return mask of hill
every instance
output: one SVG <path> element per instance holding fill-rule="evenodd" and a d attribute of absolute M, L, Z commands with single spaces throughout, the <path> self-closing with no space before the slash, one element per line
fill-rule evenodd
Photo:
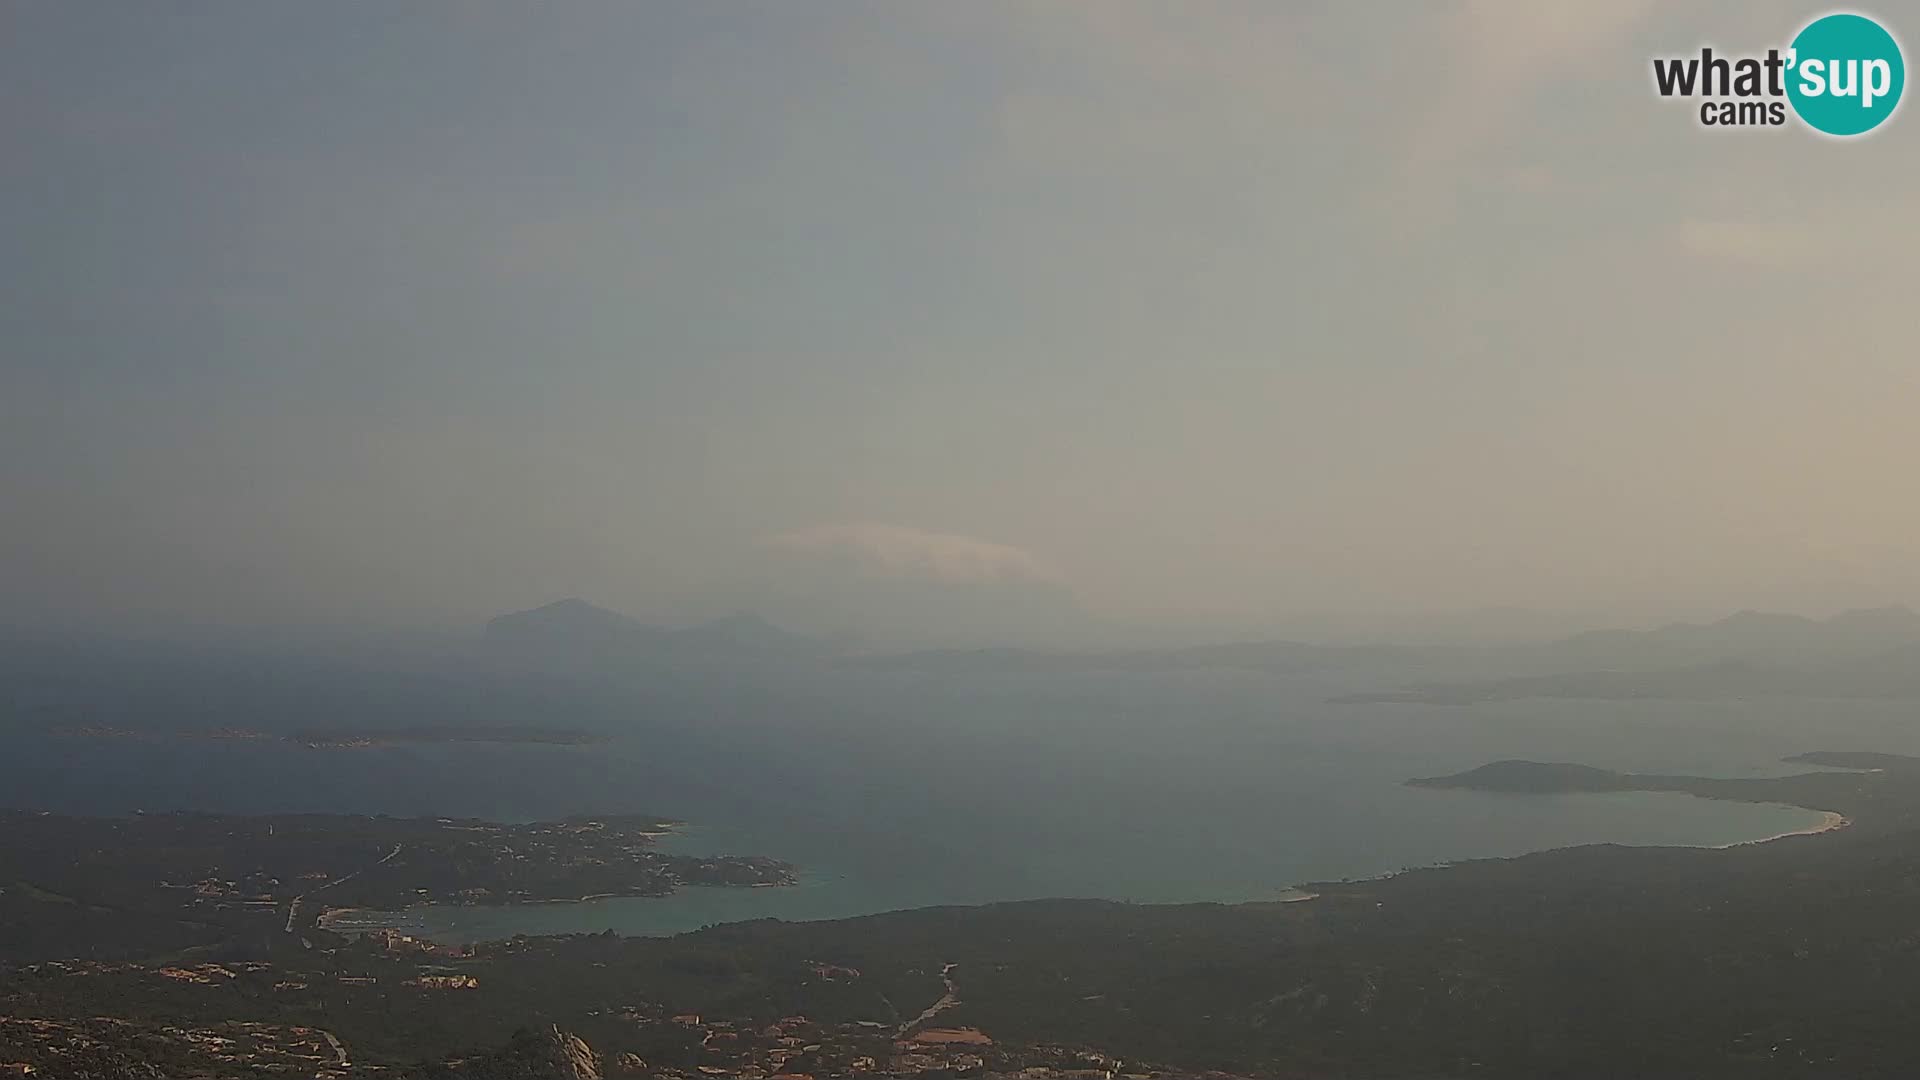
<path fill-rule="evenodd" d="M 485 639 L 489 646 L 525 655 L 549 657 L 747 661 L 817 659 L 831 654 L 835 647 L 823 640 L 785 630 L 752 613 L 741 613 L 680 628 L 657 627 L 574 597 L 532 609 L 496 616 L 485 625 Z"/>
<path fill-rule="evenodd" d="M 1418 665 L 1450 654 L 1448 649 L 1385 645 L 1334 646 L 1285 641 L 1264 641 L 1214 644 L 1181 648 L 1085 652 L 1048 651 L 1011 648 L 947 649 L 864 656 L 846 659 L 845 664 L 875 670 L 903 670 L 958 674 L 997 674 L 1232 669 L 1286 672 L 1351 669 L 1382 669 Z"/>
<path fill-rule="evenodd" d="M 1677 623 L 1647 631 L 1606 630 L 1583 633 L 1510 657 L 1508 663 L 1531 673 L 1508 677 L 1419 684 L 1393 691 L 1355 694 L 1333 699 L 1343 703 L 1399 702 L 1451 705 L 1534 698 L 1618 700 L 1649 699 L 1707 700 L 1785 697 L 1903 699 L 1920 697 L 1920 615 L 1902 606 L 1849 611 L 1824 620 L 1774 613 L 1744 612 L 1707 624 Z"/>
<path fill-rule="evenodd" d="M 1920 647 L 1920 614 L 1901 605 L 1848 611 L 1823 620 L 1794 614 L 1743 611 L 1709 623 L 1672 623 L 1649 631 L 1599 630 L 1574 635 L 1545 647 L 1544 653 L 1570 667 L 1621 669 L 1646 666 L 1691 666 L 1732 660 L 1793 665 L 1805 665 L 1867 659 L 1901 647 Z"/>

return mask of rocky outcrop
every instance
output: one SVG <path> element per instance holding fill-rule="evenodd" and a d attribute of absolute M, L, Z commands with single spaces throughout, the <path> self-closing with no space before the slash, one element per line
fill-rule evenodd
<path fill-rule="evenodd" d="M 599 1056 L 580 1038 L 555 1026 L 543 1031 L 523 1029 L 516 1032 L 505 1046 L 496 1051 L 456 1058 L 413 1074 L 423 1080 L 604 1080 Z"/>
<path fill-rule="evenodd" d="M 560 1031 L 556 1026 L 551 1033 L 550 1059 L 553 1063 L 555 1080 L 602 1080 L 599 1057 L 585 1042 L 576 1036 Z"/>

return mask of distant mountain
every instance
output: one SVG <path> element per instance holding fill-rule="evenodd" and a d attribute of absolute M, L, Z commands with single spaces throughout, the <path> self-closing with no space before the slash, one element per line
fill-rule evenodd
<path fill-rule="evenodd" d="M 1573 666 L 1609 669 L 1707 663 L 1734 660 L 1762 663 L 1806 664 L 1872 656 L 1907 646 L 1920 646 L 1920 614 L 1901 605 L 1844 612 L 1824 620 L 1790 614 L 1744 611 L 1707 624 L 1675 623 L 1649 631 L 1603 630 L 1578 634 L 1545 647 L 1546 653 Z"/>
<path fill-rule="evenodd" d="M 1084 652 L 1056 652 L 1010 648 L 933 650 L 848 658 L 845 664 L 872 669 L 925 671 L 952 674 L 1041 673 L 1231 669 L 1290 672 L 1352 668 L 1405 666 L 1431 657 L 1445 650 L 1384 645 L 1334 646 L 1280 641 L 1217 644 L 1182 648 Z"/>
<path fill-rule="evenodd" d="M 1609 792 L 1632 789 L 1632 779 L 1617 772 L 1577 764 L 1537 762 L 1507 758 L 1448 776 L 1409 779 L 1406 786 L 1445 789 L 1462 789 L 1532 794 L 1574 792 Z"/>
<path fill-rule="evenodd" d="M 782 629 L 751 613 L 742 613 L 682 628 L 657 627 L 574 597 L 532 609 L 498 616 L 486 623 L 485 636 L 490 645 L 539 654 L 591 657 L 739 660 L 805 659 L 823 657 L 835 650 L 829 642 Z"/>
<path fill-rule="evenodd" d="M 833 650 L 824 640 L 784 630 L 753 613 L 741 613 L 667 632 L 669 648 L 703 652 L 721 652 L 768 655 L 819 656 Z"/>
<path fill-rule="evenodd" d="M 1453 704 L 1532 698 L 1635 699 L 1704 699 L 1782 697 L 1920 698 L 1920 614 L 1903 606 L 1850 611 L 1825 619 L 1747 610 L 1710 623 L 1675 623 L 1648 631 L 1595 630 L 1544 644 L 1501 648 L 1385 645 L 1330 645 L 1288 641 L 1231 642 L 1187 647 L 1074 652 L 1019 648 L 940 649 L 842 657 L 840 664 L 865 669 L 971 675 L 1138 671 L 1243 670 L 1273 673 L 1348 672 L 1380 679 L 1407 679 L 1402 689 L 1371 690 L 1339 701 Z M 787 631 L 749 612 L 675 629 L 658 626 L 573 598 L 497 617 L 485 627 L 489 646 L 539 660 L 631 664 L 653 661 L 698 667 L 813 662 L 842 651 L 829 640 Z"/>
<path fill-rule="evenodd" d="M 1844 612 L 1826 620 L 1783 614 L 1745 611 L 1708 624 L 1678 623 L 1648 631 L 1591 631 L 1543 647 L 1520 659 L 1526 668 L 1547 673 L 1493 679 L 1420 685 L 1397 691 L 1364 693 L 1335 699 L 1345 703 L 1402 702 L 1457 705 L 1528 698 L 1697 700 L 1772 697 L 1920 699 L 1920 615 L 1902 606 Z"/>
<path fill-rule="evenodd" d="M 1492 701 L 1536 699 L 1634 700 L 1641 699 L 1697 700 L 1790 696 L 1859 696 L 1832 692 L 1844 687 L 1844 681 L 1827 678 L 1815 679 L 1804 673 L 1757 666 L 1738 661 L 1678 668 L 1625 671 L 1578 671 L 1474 681 L 1423 684 L 1395 691 L 1357 693 L 1331 699 L 1336 703 L 1413 703 L 1443 705 L 1467 705 Z"/>
<path fill-rule="evenodd" d="M 592 604 L 577 598 L 567 598 L 537 608 L 501 615 L 488 621 L 485 632 L 488 638 L 501 641 L 542 642 L 564 641 L 586 643 L 615 640 L 635 635 L 660 632 L 630 617 Z"/>
<path fill-rule="evenodd" d="M 1333 645 L 1286 641 L 1234 642 L 1190 647 L 1077 652 L 1011 648 L 941 649 L 850 657 L 843 663 L 870 669 L 912 670 L 961 674 L 1226 669 L 1284 672 L 1359 670 L 1386 672 L 1419 668 L 1462 675 L 1511 674 L 1521 678 L 1429 685 L 1394 693 L 1369 695 L 1361 700 L 1480 700 L 1490 696 L 1665 697 L 1781 692 L 1807 669 L 1827 670 L 1846 664 L 1890 667 L 1875 687 L 1908 669 L 1906 662 L 1889 654 L 1920 649 L 1920 614 L 1901 606 L 1847 612 L 1824 620 L 1786 614 L 1743 612 L 1706 624 L 1677 623 L 1648 631 L 1598 630 L 1538 645 L 1470 646 L 1357 644 Z"/>

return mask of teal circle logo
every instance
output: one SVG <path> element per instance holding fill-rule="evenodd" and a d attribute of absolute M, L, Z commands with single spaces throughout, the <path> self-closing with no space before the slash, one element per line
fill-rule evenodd
<path fill-rule="evenodd" d="M 1881 124 L 1897 109 L 1904 86 L 1904 61 L 1897 41 L 1877 21 L 1858 14 L 1836 12 L 1812 21 L 1793 40 L 1787 96 L 1800 119 L 1819 132 L 1841 137 L 1865 134 Z"/>

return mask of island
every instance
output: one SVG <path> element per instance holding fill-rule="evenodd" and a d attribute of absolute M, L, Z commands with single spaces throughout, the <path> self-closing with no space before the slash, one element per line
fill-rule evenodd
<path fill-rule="evenodd" d="M 1774 777 L 1719 778 L 1673 775 L 1624 773 L 1576 764 L 1503 759 L 1453 775 L 1407 780 L 1408 786 L 1436 789 L 1460 789 L 1518 794 L 1554 794 L 1638 791 L 1684 793 L 1704 798 L 1797 806 L 1826 814 L 1825 830 L 1859 823 L 1869 832 L 1899 831 L 1920 826 L 1920 758 L 1873 752 L 1817 751 L 1788 757 L 1786 763 L 1823 766 L 1823 770 Z"/>
<path fill-rule="evenodd" d="M 70 725 L 51 728 L 49 734 L 64 737 L 152 742 L 177 740 L 236 741 L 280 741 L 316 749 L 348 749 L 420 743 L 485 743 L 578 746 L 610 741 L 607 734 L 580 729 L 517 725 L 416 725 L 392 727 L 345 727 L 305 728 L 283 733 L 233 727 L 167 729 L 153 728 L 126 728 L 107 725 Z"/>
<path fill-rule="evenodd" d="M 605 734 L 578 729 L 511 726 L 418 725 L 394 728 L 323 728 L 303 729 L 285 734 L 284 739 L 314 749 L 333 749 L 386 746 L 413 743 L 486 743 L 579 746 L 610 741 Z"/>

